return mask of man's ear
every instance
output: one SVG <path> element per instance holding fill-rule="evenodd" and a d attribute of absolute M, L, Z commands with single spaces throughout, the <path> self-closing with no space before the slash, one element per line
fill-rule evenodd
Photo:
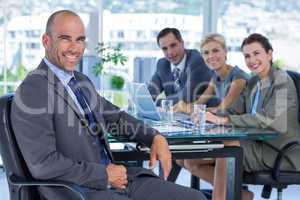
<path fill-rule="evenodd" d="M 42 37 L 42 43 L 45 48 L 47 48 L 49 46 L 49 42 L 50 38 L 48 34 L 46 33 L 44 33 Z"/>

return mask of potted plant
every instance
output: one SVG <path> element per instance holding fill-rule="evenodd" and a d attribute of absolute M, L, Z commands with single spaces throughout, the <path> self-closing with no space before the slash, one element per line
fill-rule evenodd
<path fill-rule="evenodd" d="M 95 65 L 94 64 L 93 70 L 94 74 L 98 76 L 102 75 L 108 75 L 110 78 L 109 82 L 112 89 L 116 89 L 119 90 L 123 88 L 125 83 L 125 82 L 124 78 L 120 75 L 117 74 L 112 70 L 119 66 L 124 66 L 128 59 L 128 57 L 123 54 L 121 50 L 121 46 L 119 43 L 118 45 L 114 47 L 110 45 L 102 43 L 98 43 L 97 47 L 96 48 L 97 54 L 101 57 L 101 61 Z"/>

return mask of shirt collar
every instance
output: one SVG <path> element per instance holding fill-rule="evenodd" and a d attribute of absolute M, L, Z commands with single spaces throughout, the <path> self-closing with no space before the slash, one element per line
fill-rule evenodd
<path fill-rule="evenodd" d="M 184 56 L 180 62 L 176 65 L 175 66 L 172 62 L 171 65 L 171 71 L 172 69 L 172 72 L 175 67 L 180 69 L 180 71 L 183 71 L 185 66 L 186 61 L 186 57 L 187 57 L 185 52 Z"/>
<path fill-rule="evenodd" d="M 51 63 L 50 62 L 47 58 L 45 58 L 43 59 L 46 64 L 50 69 L 58 78 L 63 84 L 65 86 L 67 85 L 72 77 L 74 77 L 74 73 L 72 72 L 67 72 L 61 69 L 55 65 Z"/>

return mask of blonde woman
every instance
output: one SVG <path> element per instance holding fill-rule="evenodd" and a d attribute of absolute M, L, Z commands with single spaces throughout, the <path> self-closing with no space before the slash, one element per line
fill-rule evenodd
<path fill-rule="evenodd" d="M 195 102 L 191 103 L 186 103 L 183 101 L 178 102 L 174 107 L 174 112 L 183 112 L 191 114 L 192 110 L 193 104 L 206 104 L 209 100 L 213 98 L 217 98 L 219 102 L 217 108 L 224 109 L 230 106 L 240 94 L 243 90 L 246 85 L 248 75 L 237 66 L 234 67 L 226 63 L 227 57 L 227 49 L 224 37 L 219 34 L 209 34 L 202 40 L 201 45 L 201 49 L 202 55 L 206 64 L 215 72 L 211 79 L 209 85 L 202 95 Z"/>
<path fill-rule="evenodd" d="M 248 75 L 243 71 L 236 66 L 236 68 L 226 63 L 227 57 L 227 50 L 225 40 L 223 36 L 219 34 L 210 34 L 203 39 L 201 43 L 201 49 L 202 55 L 206 64 L 213 70 L 214 70 L 214 74 L 210 81 L 209 85 L 202 95 L 199 97 L 197 101 L 189 104 L 187 104 L 181 101 L 173 107 L 176 112 L 184 112 L 190 114 L 192 113 L 193 104 L 205 104 L 211 99 L 215 96 L 220 100 L 217 108 L 223 109 L 227 108 L 238 98 L 245 87 L 247 82 Z M 191 160 L 177 160 L 177 164 L 185 168 L 195 175 L 200 177 L 204 180 L 213 184 L 213 180 L 214 168 L 215 160 L 209 160 L 193 159 Z M 210 108 L 211 111 L 216 109 Z"/>

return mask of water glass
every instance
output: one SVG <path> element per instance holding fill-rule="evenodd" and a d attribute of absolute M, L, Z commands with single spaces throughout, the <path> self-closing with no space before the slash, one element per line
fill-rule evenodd
<path fill-rule="evenodd" d="M 128 114 L 129 112 L 132 116 L 137 117 L 138 113 L 137 111 L 137 107 L 133 101 L 134 100 L 129 100 L 128 102 L 128 106 L 127 108 Z"/>
<path fill-rule="evenodd" d="M 205 130 L 206 120 L 206 105 L 204 104 L 194 104 L 193 111 L 193 115 L 195 123 L 195 127 L 196 129 L 201 131 L 202 132 L 206 131 Z"/>
<path fill-rule="evenodd" d="M 163 119 L 168 122 L 172 122 L 173 120 L 173 101 L 171 100 L 165 100 L 167 99 L 161 101 L 161 103 L 162 111 L 164 112 Z"/>

